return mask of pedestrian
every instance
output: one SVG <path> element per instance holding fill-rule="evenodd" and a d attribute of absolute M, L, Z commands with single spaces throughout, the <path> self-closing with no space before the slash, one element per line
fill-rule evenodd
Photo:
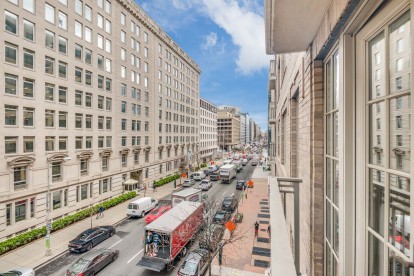
<path fill-rule="evenodd" d="M 157 187 L 154 182 L 153 187 L 153 192 L 156 192 L 157 188 Z"/>
<path fill-rule="evenodd" d="M 258 235 L 259 225 L 260 224 L 256 221 L 254 225 L 255 229 L 255 237 L 259 236 Z"/>
<path fill-rule="evenodd" d="M 263 173 L 265 170 L 265 166 L 263 166 Z"/>
<path fill-rule="evenodd" d="M 104 208 L 101 204 L 101 206 L 99 206 L 98 211 L 97 218 L 103 217 Z"/>
<path fill-rule="evenodd" d="M 270 239 L 271 236 L 271 230 L 270 225 L 269 223 L 267 230 L 267 232 L 269 236 Z"/>
<path fill-rule="evenodd" d="M 159 238 L 159 234 L 158 234 L 154 232 L 152 236 L 153 242 L 153 252 L 156 253 L 158 252 L 159 242 L 160 241 Z"/>
<path fill-rule="evenodd" d="M 151 247 L 152 239 L 152 232 L 150 231 L 148 231 L 145 237 L 145 249 L 147 250 L 145 250 L 147 254 L 151 256 L 152 254 L 152 245 Z"/>

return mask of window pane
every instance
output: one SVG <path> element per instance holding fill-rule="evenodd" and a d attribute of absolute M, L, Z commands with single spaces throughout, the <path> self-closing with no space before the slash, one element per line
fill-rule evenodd
<path fill-rule="evenodd" d="M 370 99 L 374 99 L 385 95 L 385 82 L 386 80 L 384 75 L 386 71 L 385 68 L 385 42 L 384 33 L 380 33 L 377 37 L 370 41 L 369 45 L 370 57 Z"/>
<path fill-rule="evenodd" d="M 51 23 L 54 24 L 55 22 L 55 11 L 54 7 L 49 5 L 50 4 L 45 4 L 45 19 Z"/>
<path fill-rule="evenodd" d="M 31 69 L 35 68 L 34 67 L 34 52 L 33 52 L 29 50 L 24 49 L 24 67 Z"/>
<path fill-rule="evenodd" d="M 16 34 L 17 34 L 18 26 L 18 17 L 14 14 L 11 13 L 7 11 L 5 11 L 5 30 L 11 33 Z"/>
<path fill-rule="evenodd" d="M 13 95 L 17 95 L 17 79 L 18 77 L 14 75 L 6 74 L 5 77 L 5 93 L 8 94 Z"/>
<path fill-rule="evenodd" d="M 59 27 L 65 30 L 67 30 L 67 16 L 66 14 L 61 12 L 60 10 L 59 12 L 59 19 L 58 17 L 59 22 L 58 23 Z"/>
<path fill-rule="evenodd" d="M 384 211 L 385 213 L 384 204 L 384 186 L 385 176 L 384 172 L 379 171 L 374 169 L 369 169 L 369 178 L 370 176 L 369 185 L 369 226 L 375 231 L 381 235 L 385 234 L 384 233 Z"/>
<path fill-rule="evenodd" d="M 9 63 L 16 64 L 17 64 L 17 47 L 13 45 L 7 44 L 5 46 L 5 61 Z"/>
<path fill-rule="evenodd" d="M 23 20 L 24 28 L 24 38 L 31 41 L 34 41 L 34 31 L 35 25 L 33 23 L 26 20 Z"/>
<path fill-rule="evenodd" d="M 386 275 L 383 268 L 384 268 L 384 252 L 383 243 L 376 238 L 375 236 L 370 233 L 368 235 L 368 275 Z"/>
<path fill-rule="evenodd" d="M 63 38 L 64 37 L 59 37 L 59 52 L 65 54 L 67 53 L 67 39 Z"/>
<path fill-rule="evenodd" d="M 375 105 L 370 105 L 369 109 L 370 123 L 369 133 L 370 141 L 370 163 L 375 165 L 384 166 L 384 147 L 381 143 L 385 138 L 385 101 L 376 103 Z"/>
<path fill-rule="evenodd" d="M 35 0 L 23 0 L 23 8 L 28 11 L 32 13 L 34 13 L 35 9 Z"/>
<path fill-rule="evenodd" d="M 49 48 L 54 49 L 54 42 L 55 44 L 54 40 L 55 34 L 51 32 L 46 30 L 45 33 L 45 46 Z"/>

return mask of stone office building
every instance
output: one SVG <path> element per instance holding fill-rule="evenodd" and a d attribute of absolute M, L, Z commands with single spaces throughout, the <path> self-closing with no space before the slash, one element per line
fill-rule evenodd
<path fill-rule="evenodd" d="M 196 151 L 198 140 L 199 78 L 200 70 L 197 64 L 150 18 L 133 1 L 117 0 L 70 1 L 18 0 L 3 0 L 0 12 L 0 19 L 3 23 L 0 45 L 3 58 L 0 74 L 4 81 L 0 81 L 0 118 L 0 157 L 0 239 L 44 224 L 47 205 L 47 186 L 50 178 L 50 203 L 51 218 L 56 219 L 128 190 L 132 190 L 177 171 L 182 157 L 189 151 Z"/>
<path fill-rule="evenodd" d="M 218 144 L 217 143 L 217 106 L 206 100 L 207 99 L 200 98 L 200 145 L 199 154 L 202 162 L 207 162 L 212 160 L 216 157 L 217 153 Z"/>
<path fill-rule="evenodd" d="M 414 170 L 411 160 L 413 142 L 411 115 L 413 79 L 411 73 L 413 54 L 411 31 L 414 1 L 404 0 L 378 1 L 374 0 L 320 1 L 316 6 L 313 1 L 287 1 L 267 0 L 265 5 L 267 53 L 275 55 L 275 60 L 271 62 L 269 78 L 269 102 L 270 152 L 273 174 L 278 177 L 292 177 L 301 179 L 300 188 L 300 220 L 296 229 L 294 225 L 294 203 L 289 196 L 283 202 L 286 207 L 286 231 L 292 246 L 298 242 L 301 248 L 295 272 L 310 275 L 413 275 L 408 263 L 413 262 L 413 243 L 409 240 L 414 224 L 410 219 L 412 206 L 410 185 Z M 273 178 L 270 184 L 271 196 L 277 195 L 279 181 Z M 300 233 L 300 242 L 294 241 L 295 231 Z M 272 275 L 277 275 L 277 267 L 272 265 Z M 272 246 L 272 253 L 277 251 L 279 244 Z M 273 209 L 273 215 L 277 215 L 278 210 Z"/>

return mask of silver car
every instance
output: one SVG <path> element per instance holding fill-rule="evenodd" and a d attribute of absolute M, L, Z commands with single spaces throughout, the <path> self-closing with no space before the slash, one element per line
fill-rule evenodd
<path fill-rule="evenodd" d="M 204 275 L 209 265 L 210 259 L 210 254 L 208 250 L 204 249 L 197 249 L 195 250 L 190 252 L 181 266 L 177 274 L 177 275 L 182 276 L 199 276 Z"/>
<path fill-rule="evenodd" d="M 185 179 L 183 184 L 182 187 L 190 187 L 194 185 L 195 184 L 195 180 L 193 179 Z"/>
<path fill-rule="evenodd" d="M 211 182 L 209 180 L 205 179 L 203 180 L 202 180 L 199 186 L 200 187 L 202 191 L 208 191 L 212 186 Z"/>

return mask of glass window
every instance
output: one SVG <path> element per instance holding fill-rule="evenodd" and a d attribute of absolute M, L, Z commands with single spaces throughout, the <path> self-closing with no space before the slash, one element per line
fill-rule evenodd
<path fill-rule="evenodd" d="M 15 34 L 17 34 L 18 30 L 18 19 L 17 15 L 14 14 L 7 11 L 5 11 L 5 30 L 8 32 Z"/>
<path fill-rule="evenodd" d="M 87 20 L 92 22 L 92 8 L 90 6 L 86 5 L 85 6 L 85 19 L 87 19 Z"/>
<path fill-rule="evenodd" d="M 54 191 L 52 194 L 52 206 L 53 210 L 58 209 L 62 207 L 61 201 L 62 197 L 62 191 Z"/>
<path fill-rule="evenodd" d="M 83 4 L 81 0 L 75 0 L 75 12 L 81 16 L 83 15 Z"/>
<path fill-rule="evenodd" d="M 84 35 L 85 41 L 90 42 L 88 43 L 92 43 L 92 30 L 90 28 L 86 27 L 85 26 Z"/>
<path fill-rule="evenodd" d="M 85 106 L 88 107 L 92 107 L 92 94 L 90 93 L 86 93 L 85 96 Z"/>
<path fill-rule="evenodd" d="M 54 117 L 55 111 L 53 110 L 45 110 L 45 127 L 54 127 Z"/>
<path fill-rule="evenodd" d="M 45 5 L 45 20 L 53 24 L 55 23 L 55 8 L 47 3 Z"/>
<path fill-rule="evenodd" d="M 24 67 L 30 69 L 34 69 L 34 57 L 35 53 L 34 52 L 27 49 L 23 49 L 23 59 L 24 59 L 23 63 Z"/>
<path fill-rule="evenodd" d="M 103 27 L 104 17 L 102 15 L 98 14 L 97 20 L 97 24 L 99 28 L 103 29 Z"/>
<path fill-rule="evenodd" d="M 10 44 L 6 43 L 5 46 L 5 62 L 13 64 L 17 64 L 17 46 Z"/>
<path fill-rule="evenodd" d="M 59 36 L 59 52 L 65 54 L 67 54 L 67 39 Z"/>
<path fill-rule="evenodd" d="M 75 71 L 75 81 L 79 83 L 82 83 L 82 78 L 83 70 L 81 68 L 77 68 L 76 66 Z"/>
<path fill-rule="evenodd" d="M 25 153 L 29 153 L 34 152 L 34 145 L 35 137 L 32 137 L 26 136 L 24 137 L 23 138 L 23 152 Z"/>
<path fill-rule="evenodd" d="M 26 78 L 24 78 L 23 81 L 23 96 L 29 98 L 34 98 L 34 80 Z"/>
<path fill-rule="evenodd" d="M 57 182 L 62 180 L 62 163 L 60 162 L 53 162 L 51 165 L 52 180 L 53 182 Z"/>
<path fill-rule="evenodd" d="M 75 93 L 75 105 L 80 106 L 82 106 L 83 92 L 79 90 L 76 90 Z"/>
<path fill-rule="evenodd" d="M 85 124 L 85 128 L 87 129 L 91 129 L 92 127 L 92 115 L 86 115 Z M 88 145 L 88 138 L 86 141 Z"/>
<path fill-rule="evenodd" d="M 75 139 L 75 149 L 82 149 L 83 145 L 82 147 L 83 141 L 83 137 L 79 136 L 78 135 Z"/>
<path fill-rule="evenodd" d="M 111 32 L 111 23 L 110 21 L 106 19 L 105 22 L 105 31 L 110 34 Z"/>
<path fill-rule="evenodd" d="M 126 37 L 126 33 L 123 31 L 121 31 L 121 42 L 124 43 L 125 43 Z"/>
<path fill-rule="evenodd" d="M 17 95 L 17 84 L 18 76 L 9 74 L 5 74 L 5 93 L 11 95 Z"/>
<path fill-rule="evenodd" d="M 85 49 L 85 62 L 88 64 L 92 65 L 92 51 L 88 49 Z"/>
<path fill-rule="evenodd" d="M 106 52 L 111 53 L 111 41 L 107 39 L 105 41 L 105 48 Z"/>
<path fill-rule="evenodd" d="M 106 13 L 111 14 L 111 2 L 108 0 L 106 0 L 105 3 L 105 9 Z"/>
<path fill-rule="evenodd" d="M 34 108 L 23 107 L 23 125 L 26 126 L 34 126 Z"/>
<path fill-rule="evenodd" d="M 27 200 L 22 200 L 15 202 L 15 221 L 16 223 L 20 221 L 26 220 L 27 212 Z"/>
<path fill-rule="evenodd" d="M 63 78 L 67 78 L 67 64 L 62 62 L 59 62 L 59 77 Z"/>
<path fill-rule="evenodd" d="M 58 19 L 58 26 L 63 29 L 66 30 L 67 30 L 67 15 L 64 13 L 60 11 L 59 10 Z"/>
<path fill-rule="evenodd" d="M 97 39 L 97 44 L 100 49 L 103 49 L 103 36 L 102 36 L 98 34 Z"/>
<path fill-rule="evenodd" d="M 125 25 L 126 21 L 126 15 L 123 13 L 121 13 L 120 21 L 122 25 Z"/>
<path fill-rule="evenodd" d="M 45 32 L 45 46 L 49 48 L 54 49 L 55 38 L 55 34 L 54 33 L 47 30 Z"/>
<path fill-rule="evenodd" d="M 88 173 L 88 159 L 83 159 L 81 160 L 80 161 L 80 169 L 81 175 L 87 175 Z M 87 198 L 87 185 L 82 185 L 82 190 L 81 188 L 82 194 L 81 192 L 82 198 L 82 200 Z"/>
<path fill-rule="evenodd" d="M 106 71 L 110 73 L 111 71 L 111 60 L 106 58 L 105 63 L 105 65 Z"/>
<path fill-rule="evenodd" d="M 111 79 L 107 78 L 106 79 L 106 91 L 111 91 L 111 86 L 112 88 L 111 83 Z"/>
<path fill-rule="evenodd" d="M 83 26 L 80 22 L 76 21 L 75 22 L 75 35 L 80 38 L 82 38 L 82 32 Z"/>
<path fill-rule="evenodd" d="M 60 3 L 66 6 L 67 6 L 67 0 L 59 0 Z"/>
<path fill-rule="evenodd" d="M 88 71 L 86 71 L 85 74 L 85 84 L 89 86 L 93 85 L 92 84 L 92 72 Z"/>
<path fill-rule="evenodd" d="M 104 87 L 104 77 L 100 75 L 98 75 L 98 87 L 99 89 L 103 89 Z"/>
<path fill-rule="evenodd" d="M 91 149 L 92 147 L 93 140 L 92 136 L 87 136 L 85 140 L 85 148 L 87 149 Z"/>
<path fill-rule="evenodd" d="M 5 153 L 8 154 L 13 154 L 17 153 L 17 137 L 10 137 L 6 136 L 5 139 Z"/>
<path fill-rule="evenodd" d="M 53 75 L 54 73 L 54 67 L 55 61 L 54 59 L 49 57 L 45 57 L 45 72 L 46 74 L 50 74 Z"/>
<path fill-rule="evenodd" d="M 31 22 L 24 19 L 23 21 L 24 29 L 24 38 L 30 41 L 34 41 L 35 26 L 34 23 Z"/>
<path fill-rule="evenodd" d="M 59 128 L 67 128 L 67 112 L 64 112 L 60 111 L 59 114 Z"/>
<path fill-rule="evenodd" d="M 58 98 L 59 103 L 67 103 L 67 88 L 65 87 L 59 86 L 59 100 Z"/>

